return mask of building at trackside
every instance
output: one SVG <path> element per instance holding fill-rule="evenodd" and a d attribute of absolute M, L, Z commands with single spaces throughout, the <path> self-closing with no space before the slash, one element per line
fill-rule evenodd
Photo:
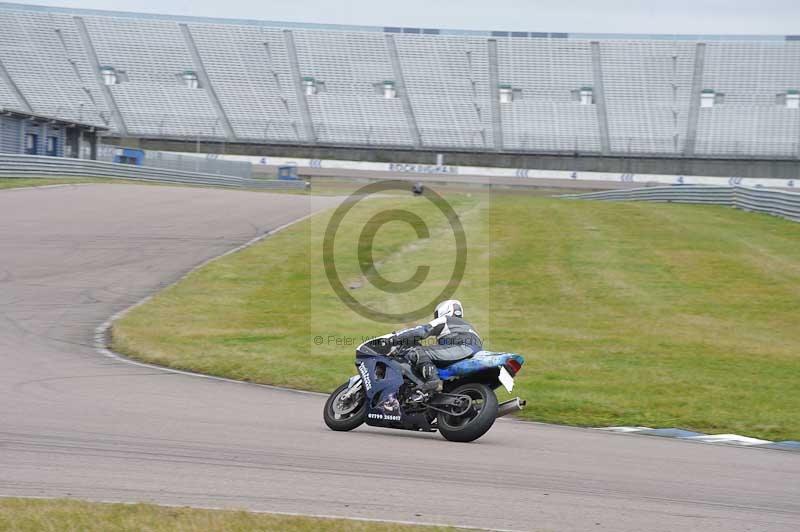
<path fill-rule="evenodd" d="M 194 151 L 199 144 L 225 146 L 226 152 L 432 164 L 437 154 L 444 154 L 446 164 L 705 175 L 754 175 L 784 177 L 800 175 L 800 35 L 630 35 L 444 30 L 428 28 L 341 26 L 137 14 L 0 3 L 0 107 L 107 127 L 114 141 L 136 146 Z"/>
<path fill-rule="evenodd" d="M 29 155 L 43 155 L 55 157 L 65 157 L 91 159 L 97 159 L 98 137 L 106 128 L 65 119 L 0 108 L 0 154 Z"/>

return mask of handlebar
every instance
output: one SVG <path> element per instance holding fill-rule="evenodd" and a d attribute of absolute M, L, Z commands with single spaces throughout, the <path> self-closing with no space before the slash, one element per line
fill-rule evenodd
<path fill-rule="evenodd" d="M 388 334 L 382 336 L 370 339 L 358 346 L 356 352 L 363 352 L 369 354 L 375 354 L 387 356 L 396 356 L 401 354 L 410 348 L 421 344 L 415 339 L 411 345 L 404 345 L 408 342 L 403 342 L 399 343 L 395 342 L 396 338 L 395 334 Z"/>

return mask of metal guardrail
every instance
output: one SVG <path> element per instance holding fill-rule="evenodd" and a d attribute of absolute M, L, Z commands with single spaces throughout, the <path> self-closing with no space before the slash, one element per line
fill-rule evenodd
<path fill-rule="evenodd" d="M 725 205 L 748 211 L 769 214 L 800 222 L 800 193 L 757 187 L 684 185 L 682 186 L 669 186 L 603 191 L 590 193 L 561 195 L 560 198 L 573 199 L 623 201 L 644 201 Z"/>
<path fill-rule="evenodd" d="M 209 154 L 194 154 L 169 152 L 149 150 L 143 150 L 145 155 L 142 166 L 170 170 L 177 170 L 198 173 L 252 178 L 252 162 L 243 160 L 232 160 L 221 158 L 217 155 Z M 113 162 L 118 152 L 123 147 L 100 144 L 98 147 L 97 160 L 108 162 Z"/>
<path fill-rule="evenodd" d="M 171 170 L 114 163 L 76 159 L 26 155 L 0 155 L 0 177 L 29 177 L 48 178 L 71 177 L 88 177 L 118 179 L 127 179 L 150 182 L 168 183 L 251 189 L 303 189 L 306 183 L 300 181 L 255 179 L 232 176 L 206 174 L 179 170 Z"/>

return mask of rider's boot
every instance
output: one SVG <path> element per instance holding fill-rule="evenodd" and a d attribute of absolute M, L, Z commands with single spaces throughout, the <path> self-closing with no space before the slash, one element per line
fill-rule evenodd
<path fill-rule="evenodd" d="M 433 393 L 442 392 L 442 382 L 439 378 L 438 373 L 438 369 L 433 362 L 429 354 L 422 349 L 413 349 L 408 352 L 407 356 L 409 361 L 418 375 L 425 381 L 416 387 L 413 391 L 411 398 L 412 401 L 418 402 L 426 400 Z"/>
<path fill-rule="evenodd" d="M 425 381 L 414 390 L 411 400 L 414 401 L 421 401 L 427 399 L 431 393 L 441 392 L 443 388 L 442 382 L 438 375 L 438 368 L 431 362 L 427 362 L 420 365 L 418 371 L 425 380 Z"/>

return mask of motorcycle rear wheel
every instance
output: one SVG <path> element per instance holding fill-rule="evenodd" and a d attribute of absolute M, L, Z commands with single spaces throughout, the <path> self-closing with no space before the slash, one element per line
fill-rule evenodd
<path fill-rule="evenodd" d="M 349 431 L 354 429 L 361 425 L 366 420 L 366 402 L 363 390 L 359 391 L 351 400 L 357 404 L 349 403 L 345 404 L 339 403 L 341 397 L 348 389 L 348 383 L 345 383 L 331 393 L 326 402 L 323 413 L 324 421 L 329 428 L 335 431 Z"/>
<path fill-rule="evenodd" d="M 481 437 L 491 428 L 497 416 L 498 406 L 497 398 L 493 390 L 484 384 L 478 383 L 469 383 L 457 387 L 449 393 L 468 395 L 473 399 L 473 406 L 470 412 L 462 416 L 454 416 L 440 412 L 437 417 L 437 426 L 443 437 L 450 441 L 459 442 L 471 442 Z"/>

